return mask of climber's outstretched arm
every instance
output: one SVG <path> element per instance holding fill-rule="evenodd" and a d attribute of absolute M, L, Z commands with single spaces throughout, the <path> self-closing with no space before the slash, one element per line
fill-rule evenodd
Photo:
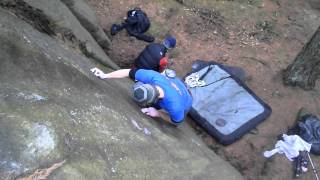
<path fill-rule="evenodd" d="M 109 73 L 105 73 L 99 69 L 97 68 L 92 68 L 90 71 L 96 76 L 102 79 L 120 78 L 130 77 L 129 76 L 130 69 L 122 69 L 114 71 Z"/>

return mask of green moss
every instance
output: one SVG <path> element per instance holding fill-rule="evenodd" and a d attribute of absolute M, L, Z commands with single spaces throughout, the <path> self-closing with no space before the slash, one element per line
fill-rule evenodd
<path fill-rule="evenodd" d="M 297 121 L 301 121 L 303 117 L 307 115 L 311 115 L 311 114 L 306 108 L 302 107 L 303 108 L 300 108 L 298 113 L 297 114 L 297 118 L 296 119 Z"/>
<path fill-rule="evenodd" d="M 262 3 L 262 0 L 248 0 L 248 3 L 255 6 L 260 7 L 261 7 Z"/>
<path fill-rule="evenodd" d="M 32 7 L 25 2 L 21 0 L 2 0 L 4 1 L 0 2 L 0 6 L 9 10 L 14 13 L 14 14 L 27 22 L 33 26 L 38 30 L 47 34 L 51 36 L 55 35 L 54 28 L 54 24 L 53 24 L 51 19 L 48 17 L 40 10 Z"/>

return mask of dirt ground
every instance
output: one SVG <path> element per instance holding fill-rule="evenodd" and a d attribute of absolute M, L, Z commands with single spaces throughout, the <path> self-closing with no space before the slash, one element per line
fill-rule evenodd
<path fill-rule="evenodd" d="M 255 129 L 230 146 L 223 146 L 219 144 L 191 120 L 186 121 L 195 128 L 195 132 L 218 154 L 229 162 L 243 174 L 245 178 L 253 180 L 260 179 L 293 179 L 293 168 L 291 162 L 281 155 L 276 155 L 269 159 L 263 158 L 262 153 L 273 148 L 279 134 L 286 133 L 288 129 L 295 124 L 297 114 L 300 108 L 304 107 L 313 114 L 320 116 L 320 90 L 319 83 L 313 91 L 307 91 L 297 88 L 284 86 L 282 82 L 281 71 L 291 63 L 304 45 L 311 37 L 320 23 L 320 4 L 313 0 L 236 0 L 232 1 L 214 0 L 179 1 L 165 0 L 150 1 L 146 0 L 88 0 L 95 10 L 103 28 L 109 30 L 112 23 L 119 23 L 123 18 L 128 10 L 134 7 L 139 7 L 147 13 L 151 20 L 151 27 L 148 33 L 154 35 L 158 43 L 168 34 L 174 35 L 177 39 L 177 46 L 174 51 L 169 54 L 172 61 L 171 68 L 175 69 L 180 76 L 185 75 L 191 68 L 192 62 L 197 59 L 208 60 L 213 60 L 224 64 L 242 67 L 247 72 L 246 84 L 273 109 L 272 115 Z M 123 31 L 112 37 L 112 47 L 107 52 L 114 61 L 123 67 L 128 67 L 132 64 L 133 60 L 145 46 L 146 43 L 129 36 Z M 301 179 L 315 179 L 310 168 L 307 173 L 303 175 Z M 320 168 L 320 157 L 312 156 L 316 166 Z"/>

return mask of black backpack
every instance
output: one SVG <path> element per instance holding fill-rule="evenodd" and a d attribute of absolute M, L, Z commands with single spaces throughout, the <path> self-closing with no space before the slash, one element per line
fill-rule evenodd
<path fill-rule="evenodd" d="M 142 33 L 146 32 L 149 28 L 150 26 L 150 22 L 148 17 L 146 13 L 139 8 L 134 8 L 134 9 L 127 12 L 127 16 L 126 23 L 128 23 L 130 26 L 126 29 L 130 32 L 128 33 Z"/>
<path fill-rule="evenodd" d="M 137 39 L 142 40 L 148 42 L 153 42 L 155 38 L 152 36 L 144 34 L 149 28 L 150 26 L 150 22 L 148 17 L 144 11 L 143 11 L 139 8 L 134 8 L 133 10 L 129 10 L 127 13 L 127 17 L 123 23 L 119 24 L 113 24 L 111 27 L 111 35 L 113 36 L 118 32 L 125 28 L 130 36 L 135 36 Z"/>
<path fill-rule="evenodd" d="M 313 154 L 318 155 L 320 155 L 320 120 L 317 116 L 310 114 L 306 114 L 300 118 L 297 124 L 292 128 L 288 130 L 288 134 L 290 135 L 294 135 L 295 134 L 299 136 L 304 140 L 309 143 L 312 144 L 310 152 Z"/>

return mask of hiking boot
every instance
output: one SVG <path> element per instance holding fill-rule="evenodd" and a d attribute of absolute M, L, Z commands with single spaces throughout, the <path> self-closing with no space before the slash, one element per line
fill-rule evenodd
<path fill-rule="evenodd" d="M 112 36 L 113 36 L 117 33 L 123 29 L 124 29 L 124 25 L 114 24 L 111 26 L 111 28 L 110 32 Z"/>
<path fill-rule="evenodd" d="M 152 42 L 156 39 L 154 37 L 150 36 L 145 36 L 144 41 L 148 42 Z"/>
<path fill-rule="evenodd" d="M 111 27 L 111 28 L 110 32 L 112 36 L 116 35 L 117 31 L 118 33 L 118 29 L 117 26 L 119 25 L 113 24 Z"/>

